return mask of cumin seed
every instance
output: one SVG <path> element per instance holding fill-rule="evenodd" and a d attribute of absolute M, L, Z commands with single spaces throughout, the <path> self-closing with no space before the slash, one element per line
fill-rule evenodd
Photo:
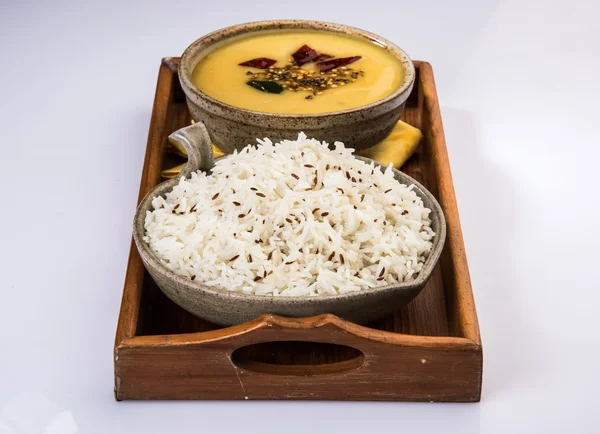
<path fill-rule="evenodd" d="M 314 168 L 314 166 L 310 164 L 305 164 L 304 167 L 310 168 Z"/>
<path fill-rule="evenodd" d="M 267 260 L 271 260 L 273 253 L 273 251 L 271 251 L 268 256 L 267 259 Z"/>
<path fill-rule="evenodd" d="M 245 214 L 240 214 L 239 213 L 238 218 L 243 218 L 247 215 Z"/>
<path fill-rule="evenodd" d="M 331 261 L 335 255 L 335 252 L 332 252 L 328 258 L 328 261 Z"/>
<path fill-rule="evenodd" d="M 233 203 L 235 206 L 239 206 L 242 205 L 238 202 L 234 201 Z"/>
<path fill-rule="evenodd" d="M 380 272 L 378 277 L 381 277 L 379 278 L 383 277 L 383 276 L 385 272 L 385 268 L 384 266 Z"/>
<path fill-rule="evenodd" d="M 297 180 L 299 180 L 299 176 L 293 173 L 290 175 L 295 178 Z"/>
<path fill-rule="evenodd" d="M 257 196 L 265 198 L 266 197 L 263 193 L 257 192 L 256 194 Z"/>
<path fill-rule="evenodd" d="M 249 253 L 248 257 L 249 255 L 249 262 L 253 262 L 253 259 L 251 254 Z"/>
<path fill-rule="evenodd" d="M 235 255 L 234 257 L 230 258 L 228 262 L 230 262 L 235 260 L 240 257 L 238 256 L 240 255 Z"/>
<path fill-rule="evenodd" d="M 194 281 L 196 277 L 196 275 L 192 275 L 191 278 L 192 281 Z"/>
<path fill-rule="evenodd" d="M 341 263 L 343 266 L 345 262 L 344 259 L 344 258 L 342 254 L 339 255 Z"/>
<path fill-rule="evenodd" d="M 329 215 L 329 212 L 325 212 L 320 215 L 323 217 L 327 217 L 325 216 Z"/>
<path fill-rule="evenodd" d="M 216 193 L 212 198 L 212 200 L 214 200 L 218 197 L 220 193 Z"/>
<path fill-rule="evenodd" d="M 387 193 L 393 190 L 391 189 L 387 189 L 389 190 L 384 191 L 384 193 Z"/>

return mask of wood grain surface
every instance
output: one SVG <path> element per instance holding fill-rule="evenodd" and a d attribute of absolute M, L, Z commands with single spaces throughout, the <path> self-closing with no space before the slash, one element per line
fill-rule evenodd
<path fill-rule="evenodd" d="M 291 399 L 437 401 L 473 402 L 481 399 L 482 351 L 477 319 L 432 70 L 427 62 L 415 62 L 417 79 L 402 119 L 422 130 L 424 138 L 417 152 L 402 169 L 425 185 L 440 201 L 447 219 L 448 236 L 442 258 L 422 293 L 408 305 L 393 314 L 365 326 L 356 325 L 332 315 L 292 319 L 268 314 L 239 326 L 223 328 L 205 321 L 183 310 L 164 295 L 145 271 L 135 248 L 131 247 L 115 344 L 115 394 L 117 399 Z M 177 75 L 178 58 L 165 58 L 161 64 L 140 189 L 140 200 L 160 179 L 160 170 L 172 163 L 165 154 L 168 134 L 191 122 Z"/>

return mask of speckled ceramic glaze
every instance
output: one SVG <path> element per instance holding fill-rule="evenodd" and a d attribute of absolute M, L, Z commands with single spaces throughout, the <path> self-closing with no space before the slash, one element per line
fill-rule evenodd
<path fill-rule="evenodd" d="M 283 139 L 295 139 L 301 130 L 310 137 L 329 142 L 340 141 L 357 150 L 368 148 L 382 141 L 389 133 L 400 117 L 415 80 L 415 70 L 412 62 L 406 53 L 389 41 L 377 35 L 352 27 L 322 22 L 291 20 L 278 20 L 241 24 L 216 31 L 197 40 L 188 47 L 183 54 L 179 66 L 179 76 L 193 120 L 204 122 L 215 145 L 228 153 L 241 148 L 250 143 L 255 143 L 256 138 L 268 137 L 275 141 Z M 405 75 L 403 83 L 393 94 L 379 101 L 360 107 L 341 111 L 307 115 L 275 114 L 255 111 L 234 107 L 211 98 L 193 85 L 191 75 L 198 62 L 218 44 L 227 39 L 250 33 L 277 29 L 303 29 L 322 30 L 351 35 L 373 41 L 393 54 L 403 65 Z"/>
<path fill-rule="evenodd" d="M 420 291 L 428 280 L 441 253 L 446 235 L 445 220 L 440 206 L 432 194 L 416 181 L 398 170 L 394 170 L 395 177 L 399 182 L 410 185 L 415 184 L 415 191 L 422 199 L 426 207 L 432 210 L 431 215 L 432 227 L 436 234 L 433 241 L 433 248 L 417 278 L 410 282 L 385 286 L 339 295 L 281 297 L 249 295 L 203 286 L 201 282 L 189 280 L 174 273 L 164 266 L 143 239 L 145 234 L 144 223 L 146 213 L 152 209 L 152 199 L 157 196 L 163 196 L 177 184 L 181 176 L 188 177 L 195 170 L 209 170 L 214 164 L 210 138 L 206 129 L 200 122 L 171 134 L 169 139 L 181 143 L 186 149 L 189 155 L 188 164 L 177 178 L 161 183 L 149 192 L 139 205 L 134 220 L 134 239 L 143 263 L 157 284 L 168 297 L 185 309 L 213 323 L 224 325 L 232 325 L 248 321 L 266 313 L 271 313 L 294 317 L 303 317 L 326 313 L 332 313 L 357 323 L 365 323 L 384 316 L 394 311 L 414 298 Z M 372 161 L 365 158 L 360 158 L 368 162 Z"/>

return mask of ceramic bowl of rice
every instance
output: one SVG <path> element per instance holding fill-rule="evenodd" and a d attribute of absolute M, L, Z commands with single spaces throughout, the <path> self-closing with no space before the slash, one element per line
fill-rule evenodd
<path fill-rule="evenodd" d="M 364 323 L 383 317 L 412 300 L 423 288 L 440 256 L 446 233 L 445 220 L 439 203 L 422 185 L 402 172 L 365 158 L 355 157 L 352 150 L 338 142 L 330 146 L 300 134 L 297 139 L 273 143 L 268 139 L 258 140 L 258 144 L 213 161 L 210 138 L 203 125 L 198 123 L 173 133 L 170 138 L 186 147 L 190 159 L 179 177 L 159 184 L 140 203 L 134 220 L 134 239 L 144 264 L 157 284 L 168 297 L 185 309 L 215 324 L 226 325 L 238 324 L 268 313 L 299 318 L 330 312 L 353 322 Z"/>

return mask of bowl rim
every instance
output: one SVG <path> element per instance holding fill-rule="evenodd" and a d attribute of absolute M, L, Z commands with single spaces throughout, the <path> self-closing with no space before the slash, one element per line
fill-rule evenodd
<path fill-rule="evenodd" d="M 186 97 L 204 100 L 224 110 L 235 111 L 252 116 L 268 117 L 275 117 L 279 119 L 310 119 L 319 120 L 325 117 L 340 116 L 359 112 L 381 106 L 394 100 L 404 94 L 408 95 L 412 90 L 416 75 L 414 64 L 406 52 L 387 39 L 374 33 L 355 27 L 324 21 L 296 20 L 265 20 L 243 23 L 222 28 L 200 37 L 189 45 L 182 54 L 178 68 L 179 79 Z M 271 30 L 294 29 L 303 29 L 311 30 L 319 29 L 336 33 L 347 34 L 366 39 L 387 50 L 399 60 L 405 70 L 404 79 L 399 88 L 386 97 L 368 104 L 344 110 L 309 114 L 284 114 L 252 110 L 234 106 L 218 100 L 203 92 L 194 85 L 190 77 L 192 70 L 188 69 L 187 64 L 195 54 L 195 50 L 207 40 L 216 37 L 223 32 L 227 34 L 222 40 L 234 38 L 244 34 L 265 32 Z M 212 41 L 213 44 L 222 41 Z"/>
<path fill-rule="evenodd" d="M 230 291 L 224 288 L 206 286 L 200 281 L 192 281 L 177 274 L 166 267 L 143 239 L 145 235 L 145 211 L 150 209 L 151 203 L 156 196 L 164 194 L 172 189 L 179 181 L 179 177 L 160 183 L 150 190 L 138 205 L 134 219 L 133 238 L 142 259 L 146 263 L 152 268 L 151 272 L 159 273 L 163 278 L 168 279 L 192 291 L 203 292 L 219 297 L 249 302 L 268 303 L 296 303 L 309 302 L 313 304 L 348 298 L 360 298 L 388 291 L 407 291 L 422 287 L 426 284 L 439 260 L 446 240 L 447 232 L 446 220 L 441 206 L 432 193 L 416 180 L 398 169 L 392 168 L 397 181 L 408 185 L 413 184 L 422 200 L 429 202 L 431 213 L 436 215 L 439 220 L 439 227 L 434 237 L 431 251 L 416 279 L 411 281 L 382 286 L 378 286 L 344 293 L 320 295 L 282 296 L 247 294 L 237 291 Z M 371 159 L 355 155 L 356 158 L 368 163 L 374 162 L 376 167 L 383 169 L 388 166 Z M 215 161 L 229 157 L 226 155 L 215 159 Z M 143 210 L 144 216 L 140 216 Z"/>

